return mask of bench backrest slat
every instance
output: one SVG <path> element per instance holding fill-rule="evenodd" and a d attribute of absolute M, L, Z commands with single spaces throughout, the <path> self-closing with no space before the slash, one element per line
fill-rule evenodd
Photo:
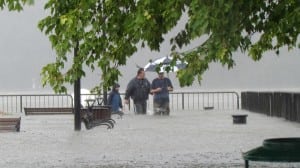
<path fill-rule="evenodd" d="M 44 115 L 55 114 L 72 114 L 73 112 L 73 108 L 67 108 L 69 107 L 63 108 L 59 108 L 53 107 L 55 108 L 24 108 L 25 114 L 26 115 L 41 115 L 46 114 Z"/>

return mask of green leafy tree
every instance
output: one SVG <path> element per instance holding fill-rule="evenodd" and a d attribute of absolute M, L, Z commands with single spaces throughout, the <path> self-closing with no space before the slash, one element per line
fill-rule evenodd
<path fill-rule="evenodd" d="M 121 74 L 117 67 L 126 64 L 126 59 L 136 51 L 136 43 L 140 40 L 130 35 L 126 31 L 130 25 L 132 14 L 136 9 L 134 1 L 118 1 L 74 0 L 60 1 L 51 0 L 45 5 L 45 9 L 49 9 L 52 14 L 40 21 L 39 28 L 48 35 L 53 47 L 57 53 L 56 61 L 45 66 L 42 71 L 44 85 L 49 82 L 56 92 L 65 92 L 64 83 L 74 83 L 79 78 L 86 75 L 82 68 L 83 64 L 87 65 L 94 70 L 96 66 L 101 69 L 103 73 L 102 78 L 102 85 L 106 88 L 114 83 Z M 74 58 L 72 67 L 65 70 L 65 63 L 73 57 L 67 56 L 74 48 L 78 48 L 77 56 Z"/>
<path fill-rule="evenodd" d="M 19 11 L 23 10 L 23 6 L 26 4 L 32 5 L 34 1 L 35 0 L 0 0 L 0 8 L 1 10 L 5 8 L 6 8 L 10 11 Z"/>
<path fill-rule="evenodd" d="M 171 38 L 172 52 L 176 59 L 179 59 L 188 63 L 186 68 L 177 72 L 177 76 L 182 86 L 187 86 L 192 84 L 196 76 L 199 82 L 202 75 L 208 68 L 210 62 L 218 62 L 230 69 L 235 64 L 231 54 L 238 50 L 246 52 L 255 60 L 259 60 L 266 51 L 273 50 L 278 53 L 281 47 L 286 46 L 290 49 L 299 48 L 300 14 L 300 0 L 266 0 L 232 1 L 217 0 L 213 1 L 199 0 L 170 0 L 166 1 L 156 0 L 67 0 L 63 1 L 57 0 L 48 0 L 44 8 L 51 14 L 39 22 L 39 28 L 48 36 L 57 54 L 56 61 L 45 66 L 42 71 L 44 85 L 48 83 L 58 92 L 66 92 L 65 83 L 72 83 L 86 73 L 81 69 L 84 64 L 92 69 L 99 68 L 103 71 L 102 84 L 108 88 L 121 74 L 117 67 L 126 64 L 126 60 L 137 51 L 137 45 L 147 46 L 152 50 L 160 51 L 160 45 L 164 40 L 164 35 L 174 28 L 179 20 L 184 15 L 188 16 L 184 29 Z M 207 37 L 205 41 L 192 50 L 181 53 L 177 52 L 184 46 L 189 44 L 194 40 L 203 36 Z M 74 58 L 70 56 L 74 48 L 78 48 L 78 55 Z M 1 8 L 5 4 L 16 2 L 11 0 L 0 1 Z M 65 63 L 71 60 L 74 62 L 70 68 L 66 68 Z M 254 35 L 259 35 L 259 40 L 253 39 Z"/>

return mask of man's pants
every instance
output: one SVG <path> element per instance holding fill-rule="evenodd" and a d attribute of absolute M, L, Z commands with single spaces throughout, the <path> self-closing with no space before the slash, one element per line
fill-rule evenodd
<path fill-rule="evenodd" d="M 135 106 L 134 110 L 135 114 L 146 114 L 147 108 L 147 102 L 145 101 L 141 102 L 134 102 L 134 106 Z"/>
<path fill-rule="evenodd" d="M 154 105 L 153 103 L 154 109 L 154 115 L 169 115 L 170 113 L 169 101 L 159 102 L 154 101 Z"/>

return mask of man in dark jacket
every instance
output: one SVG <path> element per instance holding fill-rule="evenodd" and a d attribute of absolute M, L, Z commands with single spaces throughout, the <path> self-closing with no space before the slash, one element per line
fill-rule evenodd
<path fill-rule="evenodd" d="M 147 101 L 149 97 L 150 89 L 150 83 L 145 77 L 145 72 L 143 68 L 140 68 L 137 72 L 137 76 L 134 78 L 128 83 L 125 95 L 125 103 L 127 104 L 129 103 L 129 99 L 130 97 L 133 101 L 135 108 L 135 114 L 146 114 L 147 108 Z"/>

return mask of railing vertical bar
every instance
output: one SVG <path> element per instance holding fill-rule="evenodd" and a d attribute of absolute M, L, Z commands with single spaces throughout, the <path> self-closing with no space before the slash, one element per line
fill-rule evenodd
<path fill-rule="evenodd" d="M 61 96 L 62 100 L 62 105 L 64 108 L 64 100 L 63 96 Z"/>
<path fill-rule="evenodd" d="M 200 109 L 200 98 L 199 100 L 200 97 L 198 93 L 198 102 L 197 100 L 198 104 L 198 109 Z"/>
<path fill-rule="evenodd" d="M 52 106 L 51 105 L 51 98 L 49 96 L 47 97 L 48 107 Z"/>
<path fill-rule="evenodd" d="M 31 100 L 31 96 L 29 96 L 29 98 L 30 108 L 32 105 L 31 101 L 32 102 Z"/>
<path fill-rule="evenodd" d="M 220 97 L 219 93 L 217 93 L 217 109 L 221 109 L 219 107 Z"/>
<path fill-rule="evenodd" d="M 13 107 L 12 109 L 13 103 L 13 96 L 10 96 L 9 110 L 8 110 L 10 113 L 13 112 Z"/>
<path fill-rule="evenodd" d="M 212 106 L 215 106 L 215 99 L 214 101 L 215 97 L 215 93 L 212 93 Z"/>
<path fill-rule="evenodd" d="M 182 93 L 182 110 L 184 110 L 184 93 Z"/>
<path fill-rule="evenodd" d="M 13 111 L 17 112 L 19 111 L 18 108 L 18 97 L 16 96 L 14 96 L 15 106 L 14 104 L 15 109 L 14 107 L 15 110 Z"/>
<path fill-rule="evenodd" d="M 190 94 L 188 93 L 186 94 L 187 98 L 187 105 L 188 105 L 187 109 L 190 109 L 190 102 L 189 104 L 190 100 L 189 102 L 190 98 Z"/>
<path fill-rule="evenodd" d="M 233 107 L 231 108 L 235 109 L 233 108 L 238 106 L 236 105 L 235 104 L 235 97 L 234 93 L 232 93 L 233 99 Z"/>
<path fill-rule="evenodd" d="M 198 99 L 197 100 L 197 96 L 195 92 L 194 95 L 194 101 L 193 99 L 194 104 L 196 104 Z M 194 111 L 196 109 L 196 105 L 194 105 Z"/>
<path fill-rule="evenodd" d="M 26 96 L 21 96 L 22 98 L 22 103 L 23 101 L 22 106 L 22 111 L 23 109 L 23 108 L 27 106 Z M 25 101 L 25 106 L 24 104 Z M 26 100 L 23 100 L 24 99 Z"/>
<path fill-rule="evenodd" d="M 54 96 L 52 96 L 52 107 L 55 107 L 54 101 L 55 102 Z"/>
<path fill-rule="evenodd" d="M 193 94 L 193 110 L 195 110 L 195 93 L 191 93 Z"/>
<path fill-rule="evenodd" d="M 39 104 L 39 108 L 41 105 L 41 96 L 38 96 Z"/>
<path fill-rule="evenodd" d="M 23 108 L 22 95 L 18 96 L 20 97 L 20 110 L 22 114 L 23 112 Z"/>
<path fill-rule="evenodd" d="M 177 98 L 176 97 L 177 103 L 177 109 L 179 109 L 179 94 L 176 94 Z"/>
<path fill-rule="evenodd" d="M 59 107 L 60 105 L 59 101 L 60 103 L 60 96 L 59 94 L 56 100 L 55 99 L 54 105 Z"/>
<path fill-rule="evenodd" d="M 8 96 L 6 96 L 6 110 L 4 111 L 8 111 Z"/>
<path fill-rule="evenodd" d="M 205 103 L 204 100 L 204 93 L 202 93 L 202 108 L 203 110 L 205 105 L 203 104 Z"/>
<path fill-rule="evenodd" d="M 11 108 L 12 104 L 11 105 L 12 101 L 12 96 L 9 96 L 9 98 L 10 102 L 8 106 L 8 110 L 7 110 L 10 114 L 12 112 Z"/>
<path fill-rule="evenodd" d="M 229 95 L 227 93 L 227 100 L 226 98 L 227 102 L 227 109 L 229 109 L 229 100 L 228 102 L 229 98 Z"/>
<path fill-rule="evenodd" d="M 222 100 L 222 107 L 224 110 L 224 93 L 221 94 Z"/>
<path fill-rule="evenodd" d="M 240 106 L 240 102 L 239 104 L 240 100 L 239 101 L 239 96 L 236 92 L 237 98 L 237 108 L 238 110 Z"/>
<path fill-rule="evenodd" d="M 4 96 L 1 96 L 0 99 L 1 104 L 0 105 L 1 106 L 0 110 L 3 110 L 3 107 L 2 107 L 4 103 L 3 102 L 2 97 Z"/>
<path fill-rule="evenodd" d="M 208 93 L 208 99 L 207 106 L 211 105 L 210 104 L 210 93 Z"/>

